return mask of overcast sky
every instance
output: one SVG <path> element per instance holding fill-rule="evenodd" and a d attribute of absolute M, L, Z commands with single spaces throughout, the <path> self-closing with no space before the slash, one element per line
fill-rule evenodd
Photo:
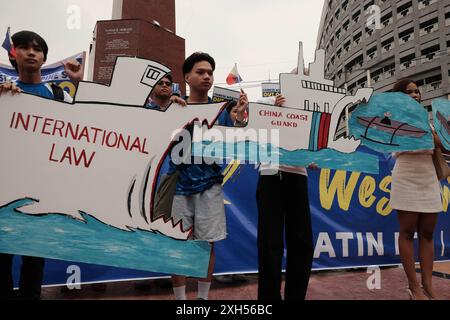
<path fill-rule="evenodd" d="M 312 62 L 324 0 L 281 0 L 277 2 L 266 0 L 176 0 L 177 18 L 177 34 L 186 40 L 186 55 L 196 51 L 204 51 L 210 53 L 218 63 L 215 75 L 217 84 L 224 83 L 235 62 L 244 81 L 268 80 L 270 76 L 274 81 L 280 72 L 288 72 L 296 66 L 299 40 L 303 42 L 306 62 Z M 88 51 L 96 20 L 110 19 L 112 11 L 112 0 L 42 0 L 38 1 L 22 0 L 7 1 L 0 0 L 0 44 L 3 40 L 7 27 L 11 26 L 13 33 L 24 29 L 36 31 L 46 39 L 50 48 L 48 59 L 49 64 L 82 51 Z M 80 28 L 69 28 L 67 24 L 70 14 L 68 10 L 72 5 L 79 6 L 81 14 Z M 8 63 L 6 52 L 2 49 L 0 53 L 0 62 Z"/>

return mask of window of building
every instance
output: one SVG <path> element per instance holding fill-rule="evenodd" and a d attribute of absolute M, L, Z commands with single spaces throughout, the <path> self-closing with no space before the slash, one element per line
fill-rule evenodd
<path fill-rule="evenodd" d="M 380 69 L 377 69 L 371 73 L 371 79 L 372 83 L 376 83 L 382 80 L 383 80 L 383 75 L 384 73 L 383 68 L 378 68 Z"/>
<path fill-rule="evenodd" d="M 445 13 L 445 24 L 446 26 L 450 26 L 450 7 L 447 7 L 449 11 Z"/>
<path fill-rule="evenodd" d="M 363 54 L 361 54 L 349 62 L 345 67 L 349 72 L 353 72 L 356 69 L 362 68 L 363 64 Z"/>
<path fill-rule="evenodd" d="M 422 94 L 431 92 L 442 88 L 442 76 L 439 72 L 439 74 L 417 81 L 418 86 Z"/>
<path fill-rule="evenodd" d="M 394 45 L 394 37 L 390 37 L 382 42 L 381 41 L 382 53 L 385 53 L 393 49 Z"/>
<path fill-rule="evenodd" d="M 357 86 L 356 82 L 353 83 L 348 86 L 348 92 L 352 95 L 354 95 L 355 94 L 357 89 L 356 86 Z"/>
<path fill-rule="evenodd" d="M 416 56 L 414 52 L 410 54 L 400 58 L 400 70 L 406 70 L 408 69 L 416 66 L 416 59 L 415 61 Z"/>
<path fill-rule="evenodd" d="M 418 7 L 419 9 L 423 9 L 437 2 L 439 0 L 419 0 L 418 3 Z"/>
<path fill-rule="evenodd" d="M 439 29 L 438 26 L 438 17 L 436 17 L 419 24 L 420 31 L 420 36 L 426 35 L 436 31 Z"/>
<path fill-rule="evenodd" d="M 383 68 L 384 74 L 384 78 L 387 79 L 388 79 L 394 76 L 395 74 L 395 63 L 391 63 L 393 64 L 388 65 Z"/>
<path fill-rule="evenodd" d="M 367 50 L 366 55 L 367 53 L 367 61 L 369 61 L 377 57 L 377 47 L 376 45 Z"/>
<path fill-rule="evenodd" d="M 350 24 L 350 20 L 348 18 L 343 24 L 343 30 L 346 31 L 348 30 Z"/>
<path fill-rule="evenodd" d="M 365 30 L 365 34 L 367 39 L 368 38 L 372 36 L 374 32 L 374 28 L 370 28 L 366 27 Z"/>
<path fill-rule="evenodd" d="M 381 17 L 381 23 L 383 27 L 384 28 L 390 25 L 393 21 L 393 17 L 392 12 L 390 12 Z"/>
<path fill-rule="evenodd" d="M 359 45 L 360 41 L 361 43 L 362 31 L 360 31 L 353 36 L 353 41 L 355 46 Z"/>
<path fill-rule="evenodd" d="M 361 14 L 361 10 L 358 10 L 352 14 L 352 18 L 353 24 L 359 23 L 357 22 L 359 21 Z"/>
<path fill-rule="evenodd" d="M 335 13 L 335 17 L 338 21 L 339 19 L 340 13 L 340 9 L 338 9 Z"/>
<path fill-rule="evenodd" d="M 343 1 L 341 6 L 343 11 L 346 11 L 348 6 L 348 0 L 344 0 L 346 1 Z"/>
<path fill-rule="evenodd" d="M 412 27 L 408 29 L 401 32 L 399 32 L 399 43 L 400 45 L 406 43 L 406 42 L 414 40 L 414 27 Z"/>
<path fill-rule="evenodd" d="M 348 40 L 348 41 L 344 43 L 344 47 L 343 47 L 345 52 L 348 52 L 351 44 L 351 40 Z"/>
<path fill-rule="evenodd" d="M 367 4 L 366 2 L 364 6 L 364 10 L 366 10 L 371 6 L 375 4 L 375 1 L 373 0 L 368 1 Z"/>
<path fill-rule="evenodd" d="M 434 45 L 433 45 L 422 50 L 421 51 L 422 60 L 420 61 L 423 63 L 427 63 L 432 61 L 436 59 L 440 50 L 440 45 L 438 44 Z"/>
<path fill-rule="evenodd" d="M 412 13 L 413 9 L 412 8 L 412 1 L 410 1 L 398 7 L 397 8 L 397 19 L 401 19 L 401 18 L 405 17 L 411 13 Z"/>
<path fill-rule="evenodd" d="M 357 81 L 357 87 L 359 88 L 363 88 L 367 86 L 367 76 L 365 76 L 363 77 Z"/>

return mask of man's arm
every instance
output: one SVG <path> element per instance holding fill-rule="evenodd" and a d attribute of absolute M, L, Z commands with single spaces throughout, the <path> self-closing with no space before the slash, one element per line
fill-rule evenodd
<path fill-rule="evenodd" d="M 83 69 L 81 64 L 74 60 L 70 61 L 68 61 L 63 63 L 64 69 L 67 75 L 70 79 L 76 85 L 81 81 L 83 80 Z"/>
<path fill-rule="evenodd" d="M 244 122 L 245 118 L 245 113 L 248 107 L 248 97 L 246 93 L 241 89 L 240 97 L 237 104 L 237 115 L 236 120 L 240 122 Z"/>

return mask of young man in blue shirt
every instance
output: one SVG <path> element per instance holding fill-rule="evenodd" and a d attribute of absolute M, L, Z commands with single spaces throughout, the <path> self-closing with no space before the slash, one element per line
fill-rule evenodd
<path fill-rule="evenodd" d="M 182 220 L 184 229 L 192 228 L 192 239 L 208 241 L 212 244 L 212 248 L 207 278 L 198 280 L 198 299 L 207 300 L 214 267 L 214 242 L 225 239 L 227 234 L 223 200 L 222 183 L 223 179 L 221 167 L 215 164 L 211 165 L 205 164 L 185 164 L 175 165 L 171 160 L 170 174 L 178 171 L 179 175 L 172 207 L 172 216 L 176 222 Z M 207 95 L 214 82 L 215 61 L 208 53 L 196 52 L 187 58 L 183 65 L 183 73 L 190 90 L 190 94 L 185 100 L 190 104 L 213 103 Z M 172 280 L 176 300 L 186 300 L 186 276 L 173 276 Z M 248 101 L 246 94 L 242 92 L 237 106 L 237 118 L 242 121 Z M 228 126 L 234 125 L 228 113 L 225 109 L 218 118 L 219 125 Z"/>
<path fill-rule="evenodd" d="M 0 85 L 0 95 L 9 91 L 13 94 L 25 92 L 56 100 L 72 101 L 71 97 L 61 89 L 59 89 L 49 84 L 42 83 L 41 76 L 41 68 L 47 59 L 48 47 L 44 39 L 34 32 L 28 31 L 22 31 L 12 35 L 12 40 L 14 48 L 14 54 L 10 54 L 9 57 L 11 63 L 19 74 L 19 79 L 16 84 L 10 83 L 5 83 Z M 30 300 L 40 299 L 41 289 L 45 262 L 43 258 L 22 256 L 22 262 L 18 298 Z M 0 300 L 17 298 L 13 289 L 12 266 L 13 255 L 7 254 L 0 254 Z M 65 70 L 72 81 L 77 82 L 82 79 L 82 70 L 81 66 L 74 62 L 65 63 Z"/>

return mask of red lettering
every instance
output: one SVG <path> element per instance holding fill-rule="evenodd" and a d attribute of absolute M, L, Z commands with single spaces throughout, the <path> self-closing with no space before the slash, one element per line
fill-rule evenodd
<path fill-rule="evenodd" d="M 288 119 L 295 120 L 307 121 L 308 117 L 308 115 L 292 114 L 288 114 L 287 117 Z"/>
<path fill-rule="evenodd" d="M 26 132 L 28 129 L 30 117 L 28 114 L 25 121 L 24 116 L 23 117 L 22 113 L 18 113 L 17 116 L 17 120 L 15 125 L 15 129 L 17 129 L 19 125 L 19 121 Z"/>
<path fill-rule="evenodd" d="M 42 119 L 42 117 L 40 116 L 35 116 L 34 114 L 33 118 L 35 119 L 33 130 L 33 132 L 36 132 L 37 126 L 40 119 Z"/>
<path fill-rule="evenodd" d="M 47 118 L 44 120 L 44 124 L 42 128 L 42 132 L 41 133 L 46 135 L 50 135 L 52 133 L 45 131 L 47 127 L 51 125 L 54 120 L 49 118 Z"/>
<path fill-rule="evenodd" d="M 282 113 L 283 112 L 272 111 L 264 110 L 260 110 L 259 113 L 260 116 L 265 117 L 276 117 L 278 118 L 283 116 Z"/>
<path fill-rule="evenodd" d="M 85 138 L 86 142 L 89 143 L 90 143 L 88 132 L 88 128 L 86 127 L 84 127 L 79 137 L 78 136 L 78 141 L 81 141 L 82 138 Z"/>
<path fill-rule="evenodd" d="M 13 126 L 13 125 L 15 118 L 16 113 L 14 112 L 11 119 L 10 128 L 14 127 Z"/>
<path fill-rule="evenodd" d="M 141 151 L 143 154 L 147 154 L 148 156 L 149 152 L 145 150 L 146 148 L 146 146 L 147 138 L 144 138 L 143 146 L 142 147 L 142 151 Z"/>
<path fill-rule="evenodd" d="M 54 136 L 57 130 L 58 132 L 59 130 L 59 136 L 62 137 L 63 137 L 63 133 L 62 130 L 65 126 L 65 122 L 61 120 L 56 120 L 55 123 L 55 125 L 53 129 L 53 133 L 52 135 Z M 61 125 L 58 125 L 59 124 Z"/>
<path fill-rule="evenodd" d="M 65 137 L 67 138 L 70 131 L 70 134 L 73 140 L 77 140 L 79 128 L 79 126 L 77 123 L 76 127 L 76 131 L 74 131 L 74 130 L 71 123 L 69 122 L 68 121 L 67 125 Z"/>
<path fill-rule="evenodd" d="M 133 151 L 134 148 L 137 148 L 139 152 L 143 152 L 141 150 L 141 145 L 139 137 L 137 137 L 134 141 L 129 151 Z"/>
<path fill-rule="evenodd" d="M 79 157 L 77 159 L 75 148 L 73 148 L 73 152 L 76 166 L 79 166 L 81 161 L 82 160 L 83 160 L 84 166 L 85 168 L 89 168 L 90 165 L 95 155 L 95 152 L 92 153 L 89 159 L 89 161 L 87 161 L 87 158 L 85 150 L 83 149 Z"/>
<path fill-rule="evenodd" d="M 278 120 L 274 120 L 270 123 L 274 126 L 282 127 L 286 127 L 297 128 L 298 126 L 299 125 L 295 122 L 291 122 Z"/>
<path fill-rule="evenodd" d="M 65 159 L 68 159 L 70 165 L 72 165 L 72 149 L 69 147 L 67 147 L 61 158 L 60 162 L 62 163 Z"/>
<path fill-rule="evenodd" d="M 117 133 L 113 132 L 109 132 L 106 138 L 106 144 L 107 146 L 112 148 L 116 146 L 117 144 L 118 137 Z M 114 143 L 110 143 L 110 138 L 112 134 L 114 137 Z"/>
<path fill-rule="evenodd" d="M 53 144 L 49 157 L 49 161 L 58 162 L 59 162 L 58 160 L 54 159 L 53 160 L 53 156 L 55 148 L 55 144 Z"/>
<path fill-rule="evenodd" d="M 119 149 L 121 144 L 122 144 L 124 149 L 127 150 L 129 149 L 130 142 L 130 138 L 131 139 L 129 135 L 128 135 L 126 143 L 125 140 L 122 134 L 119 134 L 119 137 L 117 145 L 117 149 Z"/>
<path fill-rule="evenodd" d="M 94 135 L 93 142 L 91 142 L 95 144 L 97 139 L 97 135 L 99 131 L 100 132 L 104 130 L 96 128 L 95 127 L 91 127 L 92 130 L 94 130 Z"/>

